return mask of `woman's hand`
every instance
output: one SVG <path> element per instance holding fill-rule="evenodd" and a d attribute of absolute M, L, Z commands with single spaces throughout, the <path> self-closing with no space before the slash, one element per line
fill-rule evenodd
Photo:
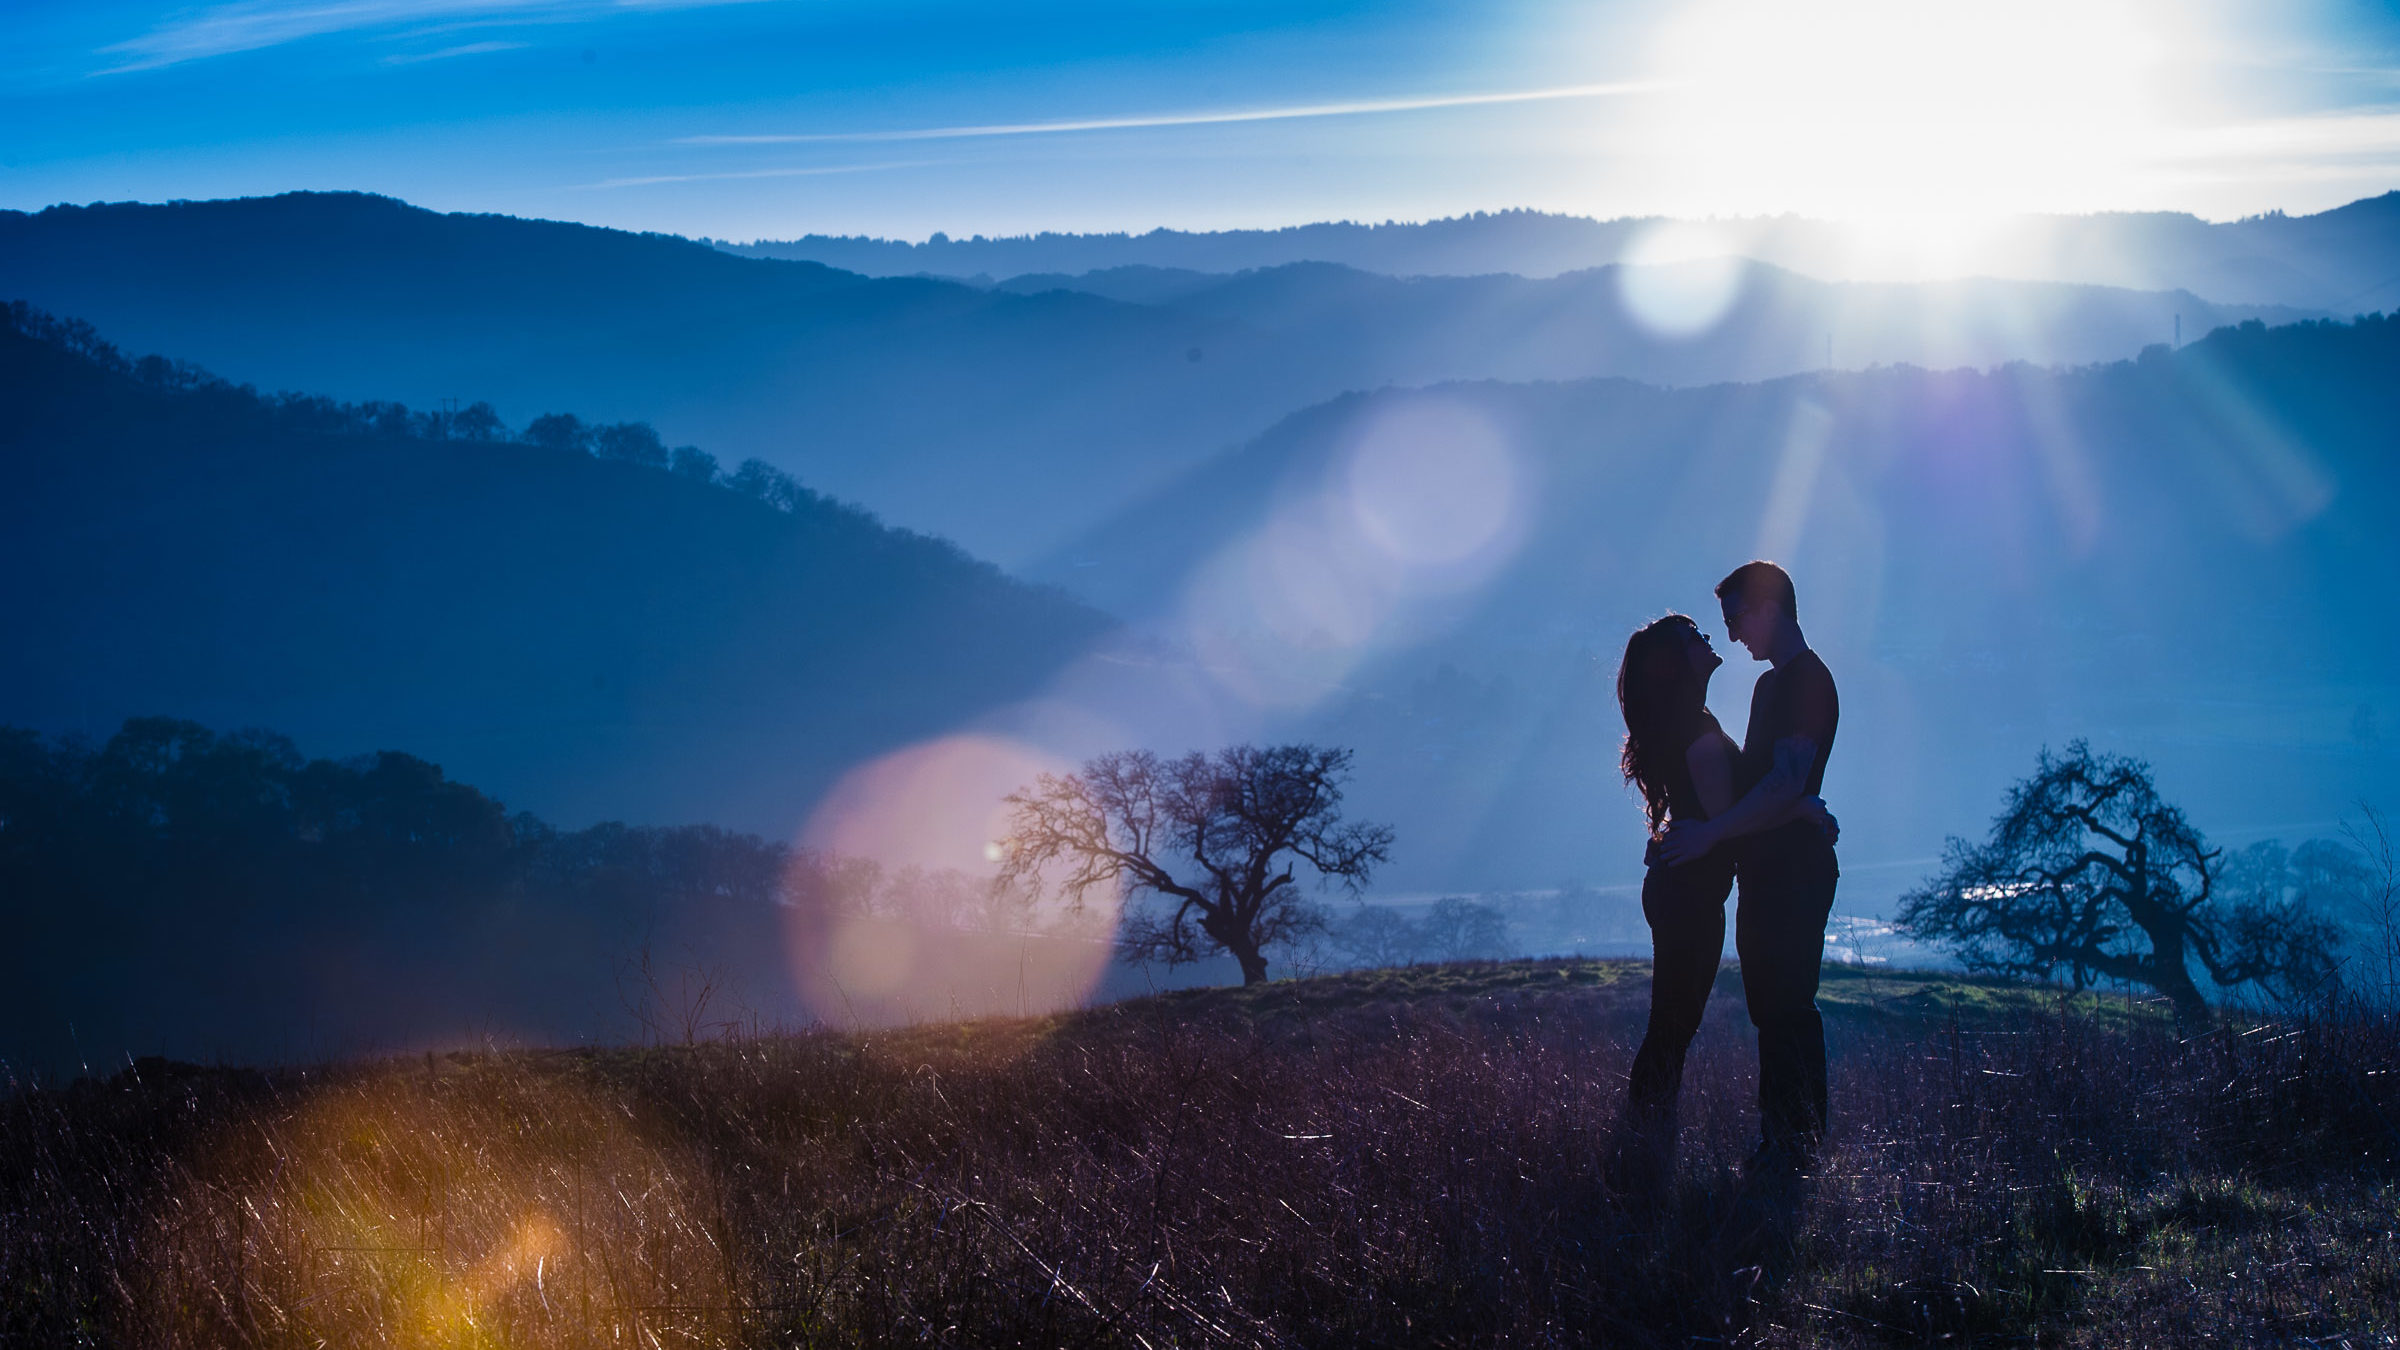
<path fill-rule="evenodd" d="M 1828 810 L 1822 798 L 1812 796 L 1802 800 L 1797 809 L 1797 817 L 1811 821 L 1826 835 L 1828 843 L 1838 843 L 1839 833 L 1838 819 Z"/>
<path fill-rule="evenodd" d="M 1684 822 L 1671 825 L 1665 835 L 1652 846 L 1656 860 L 1670 866 L 1679 866 L 1705 856 L 1719 842 L 1709 822 Z"/>

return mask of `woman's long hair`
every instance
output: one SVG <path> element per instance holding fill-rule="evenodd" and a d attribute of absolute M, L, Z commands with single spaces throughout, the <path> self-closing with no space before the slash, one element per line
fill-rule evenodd
<path fill-rule="evenodd" d="M 1688 616 L 1671 612 L 1635 632 L 1629 639 L 1617 679 L 1617 696 L 1627 729 L 1621 753 L 1622 775 L 1640 791 L 1652 836 L 1659 835 L 1669 811 L 1667 782 L 1689 747 L 1705 707 L 1705 686 L 1692 670 L 1687 646 L 1698 625 Z"/>

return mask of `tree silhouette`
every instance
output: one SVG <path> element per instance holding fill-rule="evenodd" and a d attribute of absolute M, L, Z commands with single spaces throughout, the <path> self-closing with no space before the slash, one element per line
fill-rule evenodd
<path fill-rule="evenodd" d="M 499 440 L 505 433 L 505 426 L 492 405 L 488 402 L 478 401 L 459 411 L 450 420 L 450 433 L 462 439 L 481 441 Z"/>
<path fill-rule="evenodd" d="M 2220 987 L 2254 984 L 2283 998 L 2304 995 L 2332 975 L 2340 931 L 2300 898 L 2254 893 L 2225 905 L 2219 896 L 2222 857 L 2176 808 L 2160 800 L 2145 763 L 2093 752 L 2079 739 L 2062 756 L 2043 751 L 2034 774 L 2012 788 L 1985 844 L 1950 839 L 1941 874 L 1900 899 L 1897 926 L 1915 937 L 1952 947 L 1970 969 L 2047 979 L 2064 969 L 2079 990 L 2104 977 L 2142 983 L 2172 999 L 2180 1025 L 2205 1025 L 2209 1007 L 2187 964 L 2195 956 Z"/>
<path fill-rule="evenodd" d="M 814 494 L 802 487 L 788 474 L 761 459 L 750 458 L 745 460 L 725 480 L 727 486 L 739 493 L 789 513 L 815 498 Z"/>
<path fill-rule="evenodd" d="M 206 372 L 186 362 L 152 354 L 143 356 L 134 362 L 131 373 L 141 383 L 157 388 L 168 389 L 190 389 L 206 383 L 210 378 Z"/>
<path fill-rule="evenodd" d="M 523 436 L 527 442 L 552 449 L 563 450 L 588 451 L 591 445 L 592 431 L 573 414 L 549 413 L 537 417 L 527 424 Z"/>
<path fill-rule="evenodd" d="M 1122 939 L 1129 952 L 1183 964 L 1220 949 L 1235 956 L 1247 985 L 1266 980 L 1265 948 L 1323 926 L 1322 916 L 1297 888 L 1296 867 L 1305 862 L 1320 878 L 1355 890 L 1387 856 L 1393 836 L 1389 827 L 1340 821 L 1341 782 L 1347 775 L 1350 751 L 1309 745 L 1243 746 L 1166 761 L 1149 751 L 1115 752 L 1091 760 L 1078 775 L 1046 775 L 1007 799 L 1012 811 L 1002 879 L 1013 884 L 1037 883 L 1057 870 L 1060 891 L 1078 905 L 1095 886 L 1121 886 L 1135 899 L 1152 894 L 1166 903 L 1159 909 L 1131 908 Z"/>
<path fill-rule="evenodd" d="M 398 438 L 411 436 L 422 429 L 420 421 L 404 404 L 392 401 L 368 401 L 355 405 L 354 413 L 363 419 L 367 429 L 374 434 Z"/>
<path fill-rule="evenodd" d="M 1389 906 L 1362 903 L 1347 917 L 1331 925 L 1329 932 L 1333 947 L 1356 965 L 1367 968 L 1390 968 L 1412 963 L 1422 955 L 1423 933 L 1419 925 Z"/>
<path fill-rule="evenodd" d="M 455 411 L 414 411 L 394 401 L 346 402 L 293 391 L 264 397 L 248 386 L 233 385 L 197 366 L 153 354 L 130 360 L 82 321 L 59 319 L 18 300 L 0 305 L 0 338 L 12 334 L 51 346 L 102 369 L 164 393 L 194 395 L 206 401 L 205 418 L 263 423 L 286 433 L 490 442 L 512 440 L 509 429 L 491 403 L 479 401 Z M 546 413 L 536 417 L 513 439 L 549 449 L 568 450 L 672 473 L 691 481 L 725 488 L 789 514 L 830 512 L 868 520 L 864 513 L 829 501 L 762 459 L 747 459 L 733 472 L 725 472 L 716 456 L 694 445 L 667 447 L 647 422 L 592 424 L 570 413 Z M 0 368 L 0 393 L 19 379 L 18 371 Z"/>
<path fill-rule="evenodd" d="M 1502 958 L 1509 950 L 1506 918 L 1497 908 L 1458 897 L 1445 897 L 1433 903 L 1421 925 L 1427 946 L 1436 960 L 1458 961 Z"/>
<path fill-rule="evenodd" d="M 598 427 L 593 436 L 594 453 L 600 458 L 620 461 L 653 468 L 666 468 L 669 463 L 669 453 L 655 429 L 647 422 L 626 422 Z"/>
<path fill-rule="evenodd" d="M 141 717 L 98 745 L 0 725 L 0 895 L 10 903 L 8 941 L 0 943 L 0 1043 L 14 1055 L 48 1055 L 70 1026 L 106 1038 L 128 1018 L 234 1039 L 304 1016 L 352 1017 L 396 1031 L 439 1010 L 413 1001 L 428 987 L 507 1006 L 591 1035 L 608 1032 L 611 974 L 653 932 L 664 950 L 751 975 L 758 989 L 781 976 L 780 933 L 787 906 L 805 899 L 861 907 L 838 883 L 855 862 L 709 826 L 644 827 L 608 822 L 565 832 L 503 805 L 422 758 L 389 749 L 347 760 L 305 759 L 289 739 L 264 730 L 221 733 L 179 718 Z M 962 882 L 945 875 L 876 882 L 887 908 Z M 317 982 L 325 965 L 353 971 L 336 984 Z"/>
<path fill-rule="evenodd" d="M 1361 967 L 1386 968 L 1421 961 L 1457 961 L 1500 958 L 1509 951 L 1506 917 L 1496 908 L 1460 897 L 1446 897 L 1436 901 L 1421 919 L 1412 919 L 1387 906 L 1361 903 L 1350 915 L 1331 926 L 1329 934 L 1333 947 Z"/>

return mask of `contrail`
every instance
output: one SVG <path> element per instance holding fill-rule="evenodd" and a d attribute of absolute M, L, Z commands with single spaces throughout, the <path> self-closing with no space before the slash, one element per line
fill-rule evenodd
<path fill-rule="evenodd" d="M 1271 108 L 1053 121 L 850 132 L 699 135 L 678 138 L 672 143 L 688 145 L 749 145 L 844 142 L 887 142 L 1055 134 L 1084 131 L 1209 125 L 1633 95 L 1666 87 L 1663 81 L 1640 81 L 1572 86 L 1524 91 L 1302 105 Z"/>

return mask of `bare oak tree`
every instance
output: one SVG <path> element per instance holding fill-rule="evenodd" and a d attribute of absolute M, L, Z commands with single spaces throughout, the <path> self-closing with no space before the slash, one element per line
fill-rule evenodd
<path fill-rule="evenodd" d="M 2172 1000 L 2179 1024 L 2205 1025 L 2209 1006 L 2187 963 L 2194 956 L 2221 988 L 2253 984 L 2284 998 L 2306 994 L 2333 974 L 2340 930 L 2304 903 L 2250 896 L 2228 906 L 2217 895 L 2222 853 L 2158 794 L 2145 763 L 2093 752 L 2079 739 L 2062 756 L 2043 751 L 2034 775 L 2013 786 L 1985 844 L 1950 839 L 1941 874 L 1900 899 L 1897 926 L 1916 937 L 1952 947 L 1970 969 L 2048 980 L 2064 969 L 2079 990 L 2104 977 L 2147 985 Z"/>
<path fill-rule="evenodd" d="M 1264 948 L 1322 926 L 1322 916 L 1302 895 L 1295 870 L 1304 863 L 1324 881 L 1355 890 L 1387 856 L 1393 836 L 1389 827 L 1340 821 L 1340 806 L 1350 751 L 1309 745 L 1243 746 L 1166 761 L 1149 751 L 1116 752 L 1093 759 L 1077 775 L 1046 775 L 1007 799 L 1012 811 L 1002 876 L 1012 884 L 1050 880 L 1076 905 L 1095 887 L 1121 887 L 1131 901 L 1154 895 L 1162 905 L 1130 903 L 1122 940 L 1129 951 L 1180 964 L 1221 949 L 1235 956 L 1247 985 L 1266 980 Z"/>

